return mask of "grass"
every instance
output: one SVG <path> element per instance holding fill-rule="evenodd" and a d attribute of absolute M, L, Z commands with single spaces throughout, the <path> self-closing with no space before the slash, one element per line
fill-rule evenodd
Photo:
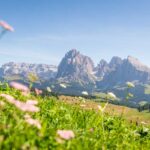
<path fill-rule="evenodd" d="M 108 106 L 106 108 L 105 112 L 109 114 L 110 115 L 121 116 L 125 119 L 130 122 L 136 122 L 140 124 L 142 122 L 144 122 L 150 125 L 150 113 L 147 111 L 149 110 L 140 112 L 135 108 L 131 108 L 123 106 L 116 105 L 112 104 L 108 104 Z M 84 103 L 79 99 L 81 98 L 76 97 L 76 98 L 68 96 L 61 96 L 58 98 L 66 103 L 72 104 L 75 105 L 81 105 L 79 104 Z M 102 103 L 98 102 L 95 102 L 91 100 L 86 100 L 84 104 L 86 106 L 82 107 L 82 105 L 80 106 L 84 109 L 91 109 L 98 110 L 97 104 L 98 106 L 99 104 L 103 106 L 106 103 L 100 102 Z"/>
<path fill-rule="evenodd" d="M 139 113 L 135 109 L 131 109 L 126 107 L 116 106 L 109 103 L 103 118 L 101 112 L 97 108 L 98 103 L 87 101 L 79 100 L 79 98 L 62 96 L 58 99 L 54 97 L 45 97 L 35 96 L 31 95 L 27 97 L 20 95 L 22 94 L 18 91 L 7 88 L 7 90 L 0 91 L 0 93 L 6 93 L 13 96 L 17 99 L 21 101 L 25 101 L 28 99 L 36 99 L 38 102 L 38 106 L 40 109 L 40 111 L 35 113 L 28 113 L 33 118 L 39 120 L 41 124 L 42 128 L 40 129 L 36 128 L 36 127 L 25 122 L 24 115 L 27 113 L 18 109 L 13 105 L 8 103 L 5 99 L 1 97 L 0 100 L 6 104 L 4 106 L 0 106 L 0 149 L 5 150 L 11 150 L 9 149 L 18 150 L 29 150 L 27 149 L 36 150 L 69 150 L 107 150 L 105 149 L 113 150 L 117 149 L 118 150 L 130 150 L 150 150 L 150 130 L 149 125 L 138 124 L 138 126 L 135 122 L 125 121 L 130 120 L 137 118 L 141 118 L 137 121 L 148 121 L 149 114 L 145 112 Z M 61 142 L 57 140 L 61 138 L 57 135 L 57 131 L 63 129 L 67 130 L 71 130 L 75 133 L 75 137 L 69 140 L 61 139 Z M 122 107 L 124 110 L 123 117 L 119 114 L 123 111 Z"/>
<path fill-rule="evenodd" d="M 150 94 L 150 85 L 147 85 L 146 84 L 144 93 L 146 94 Z"/>

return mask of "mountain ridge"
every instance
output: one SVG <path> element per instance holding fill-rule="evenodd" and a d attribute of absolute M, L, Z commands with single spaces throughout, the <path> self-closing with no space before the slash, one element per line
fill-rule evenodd
<path fill-rule="evenodd" d="M 10 62 L 3 64 L 0 68 L 0 76 L 5 75 L 3 76 L 8 75 L 19 74 L 24 75 L 29 73 L 32 72 L 36 73 L 41 76 L 40 74 L 44 73 L 51 77 L 52 78 L 58 78 L 56 79 L 62 78 L 66 78 L 72 80 L 76 80 L 79 78 L 83 78 L 83 81 L 88 80 L 98 80 L 95 78 L 105 78 L 111 74 L 115 71 L 115 72 L 118 71 L 122 72 L 121 68 L 126 67 L 125 71 L 128 72 L 131 68 L 134 69 L 132 68 L 136 69 L 133 71 L 145 72 L 145 77 L 147 72 L 147 80 L 150 80 L 149 76 L 150 72 L 150 68 L 142 63 L 136 58 L 129 56 L 127 58 L 123 59 L 117 56 L 113 56 L 110 62 L 105 61 L 107 60 L 101 59 L 99 63 L 95 67 L 93 60 L 89 57 L 82 54 L 78 51 L 75 49 L 71 49 L 73 50 L 68 51 L 65 55 L 60 62 L 59 66 L 43 64 L 25 63 L 20 63 Z M 85 75 L 86 77 L 82 77 Z M 129 68 L 127 68 L 128 65 Z"/>
<path fill-rule="evenodd" d="M 108 62 L 102 58 L 99 63 L 95 66 L 92 59 L 89 57 L 80 53 L 80 52 L 75 49 L 71 49 L 73 50 L 68 51 L 65 55 L 60 62 L 59 66 L 41 64 L 19 63 L 11 62 L 4 64 L 0 68 L 0 77 L 8 80 L 14 80 L 13 76 L 17 75 L 23 78 L 27 79 L 28 73 L 36 73 L 39 78 L 43 80 L 39 86 L 42 88 L 53 85 L 57 87 L 54 88 L 55 91 L 59 91 L 59 84 L 64 83 L 68 85 L 67 89 L 61 90 L 61 93 L 77 95 L 81 93 L 81 91 L 86 90 L 91 94 L 96 91 L 103 91 L 105 92 L 109 90 L 116 91 L 116 86 L 124 86 L 128 80 L 129 81 L 135 83 L 137 86 L 142 85 L 142 90 L 141 98 L 144 91 L 144 85 L 149 84 L 150 82 L 150 68 L 142 63 L 136 58 L 129 56 L 127 58 L 123 59 L 117 56 L 112 57 L 112 59 Z"/>

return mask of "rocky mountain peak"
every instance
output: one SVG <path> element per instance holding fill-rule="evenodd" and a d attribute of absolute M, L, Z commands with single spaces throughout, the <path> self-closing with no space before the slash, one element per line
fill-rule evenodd
<path fill-rule="evenodd" d="M 94 74 L 98 77 L 103 78 L 106 73 L 109 72 L 109 65 L 106 60 L 102 59 L 101 59 L 99 63 L 95 69 L 96 73 Z"/>
<path fill-rule="evenodd" d="M 115 68 L 119 65 L 122 64 L 123 60 L 119 57 L 118 56 L 114 56 L 114 58 L 113 56 L 109 64 L 110 68 Z"/>
<path fill-rule="evenodd" d="M 142 63 L 136 58 L 131 56 L 130 56 L 128 56 L 127 59 L 127 61 L 131 63 L 137 65 Z"/>
<path fill-rule="evenodd" d="M 74 57 L 80 54 L 80 52 L 75 49 L 74 49 L 70 50 L 70 51 L 66 53 L 66 57 Z"/>
<path fill-rule="evenodd" d="M 108 65 L 107 61 L 103 59 L 101 59 L 98 65 L 99 66 L 103 66 Z"/>
<path fill-rule="evenodd" d="M 131 56 L 128 56 L 126 60 L 125 60 L 127 64 L 129 64 L 135 67 L 136 69 L 137 70 L 145 72 L 150 72 L 150 68 L 149 67 L 145 65 L 136 58 Z"/>
<path fill-rule="evenodd" d="M 123 61 L 120 57 L 114 56 L 114 58 L 113 56 L 110 62 L 111 63 L 106 63 L 108 62 L 103 59 L 102 58 L 99 64 L 98 64 L 95 70 L 96 70 L 95 76 L 96 75 L 98 77 L 102 78 L 107 74 L 115 70 L 116 70 L 116 68 L 120 66 L 123 62 Z"/>
<path fill-rule="evenodd" d="M 129 81 L 137 81 L 143 83 L 145 83 L 149 81 L 150 79 L 150 68 L 149 68 L 145 65 L 144 65 L 137 59 L 131 56 L 128 56 L 126 60 L 125 58 L 120 65 L 114 70 L 112 71 L 104 77 L 104 78 L 101 85 L 105 86 L 109 86 L 110 87 L 115 85 L 127 83 L 125 82 Z"/>
<path fill-rule="evenodd" d="M 90 78 L 92 74 L 94 68 L 94 64 L 92 60 L 88 57 L 79 53 L 76 49 L 73 49 L 69 51 L 62 60 L 59 65 L 58 69 L 57 78 L 67 78 L 69 80 L 73 80 L 71 79 L 77 80 L 81 80 L 79 79 L 86 81 L 91 80 Z"/>

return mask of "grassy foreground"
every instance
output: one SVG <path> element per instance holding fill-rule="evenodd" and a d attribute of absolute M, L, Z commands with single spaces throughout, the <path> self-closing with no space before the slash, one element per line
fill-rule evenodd
<path fill-rule="evenodd" d="M 19 92 L 13 89 L 5 91 L 0 91 L 0 94 L 4 93 L 12 96 L 17 100 L 25 102 L 30 99 L 34 99 L 38 101 L 37 107 L 41 110 L 37 112 L 30 112 L 22 111 L 12 104 L 7 101 L 5 97 L 0 97 L 0 149 L 3 150 L 29 150 L 54 150 L 52 149 L 61 150 L 67 150 L 65 149 L 74 150 L 107 150 L 105 149 L 114 150 L 120 150 L 124 149 L 137 150 L 150 150 L 150 129 L 147 124 L 142 124 L 130 123 L 125 120 L 121 116 L 111 113 L 107 113 L 110 105 L 109 104 L 104 114 L 98 110 L 97 111 L 92 107 L 89 109 L 83 109 L 86 105 L 90 104 L 80 101 L 75 102 L 77 103 L 70 103 L 61 98 L 57 99 L 54 97 L 47 97 L 43 98 L 34 96 L 24 96 Z M 64 139 L 58 135 L 58 130 L 72 130 L 75 136 L 69 139 Z M 41 126 L 40 129 L 36 126 L 29 124 L 25 121 L 25 115 L 29 114 L 33 119 L 36 119 L 40 122 Z M 97 107 L 95 102 L 94 107 Z M 126 110 L 123 111 L 126 112 Z"/>
<path fill-rule="evenodd" d="M 135 108 L 132 108 L 124 106 L 117 105 L 111 104 L 109 103 L 107 107 L 106 108 L 105 112 L 110 115 L 121 116 L 126 120 L 129 122 L 132 122 L 140 124 L 141 122 L 145 122 L 146 124 L 150 125 L 150 112 L 147 110 L 140 112 Z M 58 98 L 66 103 L 73 105 L 76 105 L 77 106 L 81 104 L 81 108 L 90 110 L 91 109 L 98 111 L 98 109 L 97 105 L 99 104 L 103 106 L 106 103 L 101 102 L 101 103 L 95 102 L 92 100 L 88 100 L 87 98 L 85 102 L 82 106 L 81 102 L 84 102 L 80 100 L 81 99 L 77 97 L 65 96 L 61 96 Z"/>

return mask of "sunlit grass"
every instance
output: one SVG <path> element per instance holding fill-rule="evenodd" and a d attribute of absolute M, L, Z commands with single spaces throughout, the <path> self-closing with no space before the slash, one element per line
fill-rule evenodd
<path fill-rule="evenodd" d="M 4 102 L 4 105 L 0 106 L 0 149 L 21 149 L 25 150 L 30 149 L 55 149 L 62 150 L 69 149 L 73 150 L 108 149 L 134 149 L 138 150 L 150 148 L 150 134 L 148 126 L 142 124 L 137 125 L 136 122 L 129 122 L 125 120 L 129 117 L 131 119 L 133 115 L 142 117 L 141 121 L 147 121 L 142 119 L 146 118 L 150 115 L 145 112 L 140 113 L 135 110 L 126 107 L 122 118 L 120 112 L 122 112 L 122 106 L 118 106 L 110 104 L 106 107 L 106 112 L 104 112 L 103 117 L 98 107 L 99 103 L 93 102 L 89 100 L 84 100 L 83 98 L 73 97 L 60 96 L 59 99 L 52 97 L 45 97 L 29 95 L 30 96 L 23 96 L 19 91 L 8 88 L 6 90 L 0 91 L 0 95 L 2 93 L 8 94 L 21 101 L 25 102 L 30 99 L 38 101 L 37 107 L 41 110 L 38 112 L 26 112 L 22 111 L 16 107 L 12 104 L 8 103 L 2 96 L 0 100 Z M 41 126 L 39 127 L 26 121 L 24 116 L 38 120 Z M 105 105 L 105 103 L 101 103 L 101 107 Z M 30 115 L 30 117 L 26 115 Z M 61 132 L 61 136 L 59 135 Z"/>
<path fill-rule="evenodd" d="M 112 104 L 109 103 L 107 107 L 106 108 L 106 113 L 110 114 L 108 115 L 112 115 L 112 114 L 117 116 L 121 116 L 123 111 L 123 116 L 122 117 L 128 121 L 131 121 L 140 123 L 141 121 L 148 122 L 146 123 L 150 124 L 150 112 L 149 114 L 148 110 L 140 112 L 135 108 L 130 108 L 125 106 L 121 106 Z M 105 103 L 103 102 L 95 102 L 91 100 L 86 100 L 84 104 L 85 105 L 84 109 L 91 109 L 98 110 L 97 105 L 100 104 L 101 104 L 103 107 Z M 78 97 L 74 98 L 74 97 L 65 96 L 61 96 L 60 99 L 67 103 L 71 104 L 78 105 L 82 103 Z M 124 113 L 123 110 L 123 108 L 124 109 Z"/>

